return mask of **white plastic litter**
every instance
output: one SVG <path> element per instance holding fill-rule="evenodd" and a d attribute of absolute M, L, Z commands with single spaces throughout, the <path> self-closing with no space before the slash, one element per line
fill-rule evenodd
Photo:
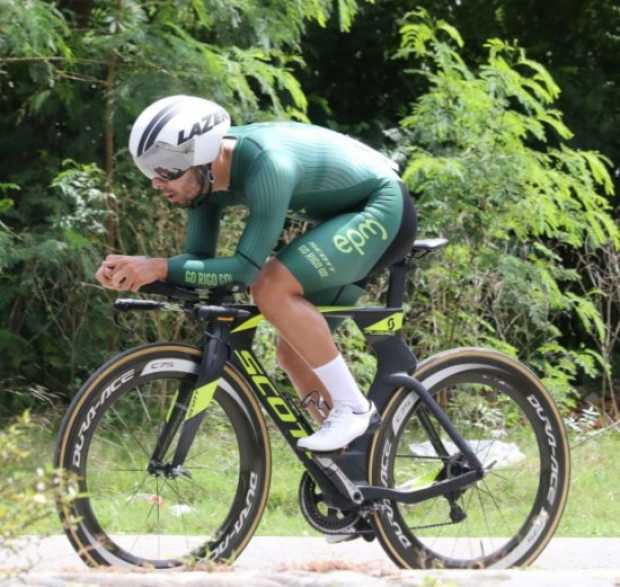
<path fill-rule="evenodd" d="M 485 469 L 498 469 L 510 467 L 524 460 L 525 456 L 516 444 L 501 441 L 494 439 L 479 439 L 465 440 L 469 445 L 480 461 Z M 422 443 L 410 443 L 409 449 L 413 455 L 422 456 L 438 456 L 430 441 L 426 441 Z M 441 440 L 449 455 L 453 455 L 459 452 L 458 448 L 450 440 Z"/>
<path fill-rule="evenodd" d="M 171 506 L 170 506 L 169 510 L 174 516 L 179 517 L 186 515 L 192 512 L 193 508 L 185 504 L 176 504 Z"/>

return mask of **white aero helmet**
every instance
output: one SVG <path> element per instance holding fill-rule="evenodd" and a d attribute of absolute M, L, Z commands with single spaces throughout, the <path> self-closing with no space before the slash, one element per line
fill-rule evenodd
<path fill-rule="evenodd" d="M 129 143 L 129 149 L 136 165 L 149 178 L 160 177 L 167 179 L 174 179 L 178 177 L 190 167 L 210 163 L 216 159 L 218 154 L 223 137 L 230 127 L 230 118 L 226 110 L 217 104 L 203 98 L 181 95 L 162 98 L 149 106 L 139 115 L 132 128 Z"/>

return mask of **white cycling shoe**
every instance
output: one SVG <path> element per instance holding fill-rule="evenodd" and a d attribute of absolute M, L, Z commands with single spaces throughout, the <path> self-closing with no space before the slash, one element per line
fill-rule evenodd
<path fill-rule="evenodd" d="M 334 406 L 325 420 L 317 431 L 311 435 L 298 440 L 297 445 L 299 449 L 321 452 L 335 451 L 344 448 L 351 442 L 372 428 L 376 428 L 380 422 L 378 413 L 373 403 L 369 401 L 369 408 L 367 412 L 355 413 L 350 405 L 338 402 Z"/>

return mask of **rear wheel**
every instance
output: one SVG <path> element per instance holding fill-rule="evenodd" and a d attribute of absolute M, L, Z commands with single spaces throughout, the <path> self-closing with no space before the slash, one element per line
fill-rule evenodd
<path fill-rule="evenodd" d="M 75 479 L 79 490 L 78 498 L 60 505 L 60 514 L 70 541 L 83 560 L 91 566 L 128 564 L 159 568 L 175 567 L 199 560 L 230 561 L 238 556 L 253 534 L 263 513 L 269 488 L 271 457 L 264 419 L 247 383 L 231 365 L 226 366 L 182 469 L 149 472 L 149 462 L 159 435 L 179 391 L 194 389 L 201 353 L 196 348 L 175 344 L 155 344 L 130 351 L 113 359 L 92 376 L 73 401 L 62 424 L 57 443 L 56 464 Z M 170 462 L 176 445 L 174 440 L 163 461 Z"/>
<path fill-rule="evenodd" d="M 384 500 L 374 518 L 378 537 L 389 555 L 399 566 L 414 568 L 502 568 L 530 564 L 542 551 L 557 527 L 565 504 L 569 483 L 569 453 L 563 424 L 552 399 L 539 380 L 523 365 L 499 353 L 481 349 L 456 349 L 438 355 L 420 364 L 416 377 L 437 399 L 455 427 L 477 455 L 486 472 L 483 479 L 451 495 L 440 496 L 417 504 L 407 504 Z M 383 428 L 371 447 L 371 484 L 407 490 L 420 489 L 468 470 L 461 454 L 413 392 L 399 388 L 385 410 Z M 437 432 L 442 449 L 430 441 L 433 430 Z"/>

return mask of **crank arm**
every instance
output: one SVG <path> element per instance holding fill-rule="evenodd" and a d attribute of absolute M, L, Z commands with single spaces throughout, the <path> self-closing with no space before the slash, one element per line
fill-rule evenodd
<path fill-rule="evenodd" d="M 319 465 L 323 473 L 330 479 L 332 483 L 340 492 L 344 496 L 354 505 L 360 505 L 363 501 L 363 497 L 358 485 L 355 484 L 334 461 L 333 459 L 326 455 L 314 454 L 314 461 Z"/>

